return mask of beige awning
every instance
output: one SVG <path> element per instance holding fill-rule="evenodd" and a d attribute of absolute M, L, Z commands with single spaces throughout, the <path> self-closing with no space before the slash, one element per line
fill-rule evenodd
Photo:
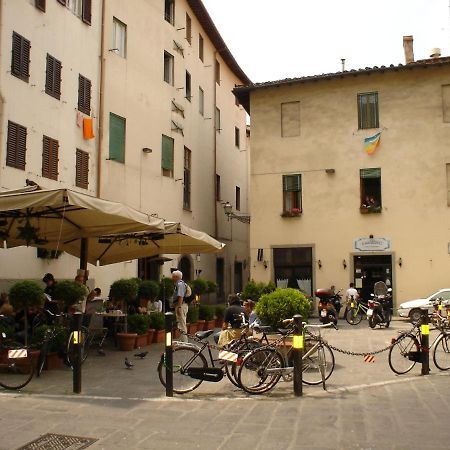
<path fill-rule="evenodd" d="M 174 222 L 166 222 L 164 232 L 146 232 L 111 234 L 88 239 L 88 263 L 106 265 L 119 262 L 165 254 L 180 254 L 211 253 L 220 252 L 225 245 L 203 232 L 188 227 L 180 223 Z M 78 257 L 80 256 L 80 248 L 76 241 L 67 240 L 60 243 L 59 249 Z M 44 245 L 45 248 L 54 249 L 52 245 Z"/>
<path fill-rule="evenodd" d="M 164 228 L 163 220 L 151 216 L 119 203 L 109 201 L 66 189 L 55 190 L 36 190 L 32 192 L 10 191 L 0 192 L 0 246 L 14 247 L 24 245 L 39 247 L 50 246 L 57 249 L 59 243 L 71 240 L 75 246 L 80 247 L 79 239 L 110 234 L 139 232 L 163 232 Z"/>

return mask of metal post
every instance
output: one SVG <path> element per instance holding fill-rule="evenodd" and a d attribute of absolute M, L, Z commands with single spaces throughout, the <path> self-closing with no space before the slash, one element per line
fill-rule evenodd
<path fill-rule="evenodd" d="M 303 363 L 302 361 L 304 341 L 303 336 L 303 328 L 302 319 L 301 315 L 296 314 L 293 318 L 294 329 L 293 342 L 293 376 L 294 392 L 295 396 L 302 396 L 302 379 Z"/>
<path fill-rule="evenodd" d="M 428 375 L 430 371 L 429 366 L 429 324 L 428 309 L 422 309 L 421 322 L 421 346 L 422 360 L 422 364 L 421 375 Z"/>
<path fill-rule="evenodd" d="M 80 242 L 80 269 L 86 271 L 87 271 L 88 249 L 88 239 L 86 238 L 82 238 Z"/>
<path fill-rule="evenodd" d="M 83 314 L 80 312 L 76 312 L 73 317 L 73 332 L 72 336 L 73 342 L 73 356 L 72 354 L 73 362 L 73 393 L 81 394 L 82 380 L 82 372 L 81 368 L 82 362 L 82 341 L 84 338 L 81 331 Z"/>
<path fill-rule="evenodd" d="M 165 315 L 165 365 L 166 371 L 165 375 L 166 383 L 166 397 L 173 397 L 173 353 L 172 340 L 173 322 L 174 314 L 171 312 L 167 312 Z"/>

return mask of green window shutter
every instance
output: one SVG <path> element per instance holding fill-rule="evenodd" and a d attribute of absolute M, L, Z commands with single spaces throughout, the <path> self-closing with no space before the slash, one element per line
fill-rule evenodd
<path fill-rule="evenodd" d="M 360 169 L 360 177 L 364 179 L 375 178 L 381 178 L 381 169 L 379 168 L 369 168 L 365 169 Z"/>
<path fill-rule="evenodd" d="M 125 141 L 126 123 L 126 119 L 112 113 L 110 113 L 109 155 L 109 159 L 123 163 L 124 163 L 125 159 Z"/>
<path fill-rule="evenodd" d="M 301 189 L 301 175 L 299 174 L 297 175 L 284 175 L 283 178 L 283 191 L 288 192 L 299 192 Z"/>
<path fill-rule="evenodd" d="M 168 136 L 162 135 L 162 160 L 161 165 L 162 169 L 173 171 L 174 159 L 173 155 L 174 151 L 174 140 Z"/>

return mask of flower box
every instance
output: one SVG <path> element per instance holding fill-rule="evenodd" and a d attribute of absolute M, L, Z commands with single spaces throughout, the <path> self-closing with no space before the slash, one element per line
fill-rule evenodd
<path fill-rule="evenodd" d="M 302 212 L 301 210 L 297 208 L 294 208 L 288 211 L 284 211 L 281 213 L 281 217 L 300 217 Z"/>
<path fill-rule="evenodd" d="M 374 207 L 376 206 L 365 207 L 367 206 L 361 206 L 360 209 L 360 213 L 363 214 L 381 213 L 382 209 L 380 206 Z"/>

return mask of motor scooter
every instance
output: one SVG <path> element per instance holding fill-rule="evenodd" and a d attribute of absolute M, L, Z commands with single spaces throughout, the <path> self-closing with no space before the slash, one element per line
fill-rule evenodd
<path fill-rule="evenodd" d="M 391 319 L 391 303 L 392 297 L 391 295 L 392 289 L 387 287 L 384 282 L 381 281 L 374 284 L 374 293 L 370 295 L 373 298 L 368 301 L 367 317 L 370 328 L 374 329 L 377 325 L 382 326 L 389 327 Z"/>
<path fill-rule="evenodd" d="M 315 294 L 319 299 L 318 311 L 319 315 L 319 321 L 324 324 L 331 323 L 337 325 L 339 314 L 341 307 L 341 298 L 340 291 L 336 293 L 330 289 L 316 289 Z"/>

